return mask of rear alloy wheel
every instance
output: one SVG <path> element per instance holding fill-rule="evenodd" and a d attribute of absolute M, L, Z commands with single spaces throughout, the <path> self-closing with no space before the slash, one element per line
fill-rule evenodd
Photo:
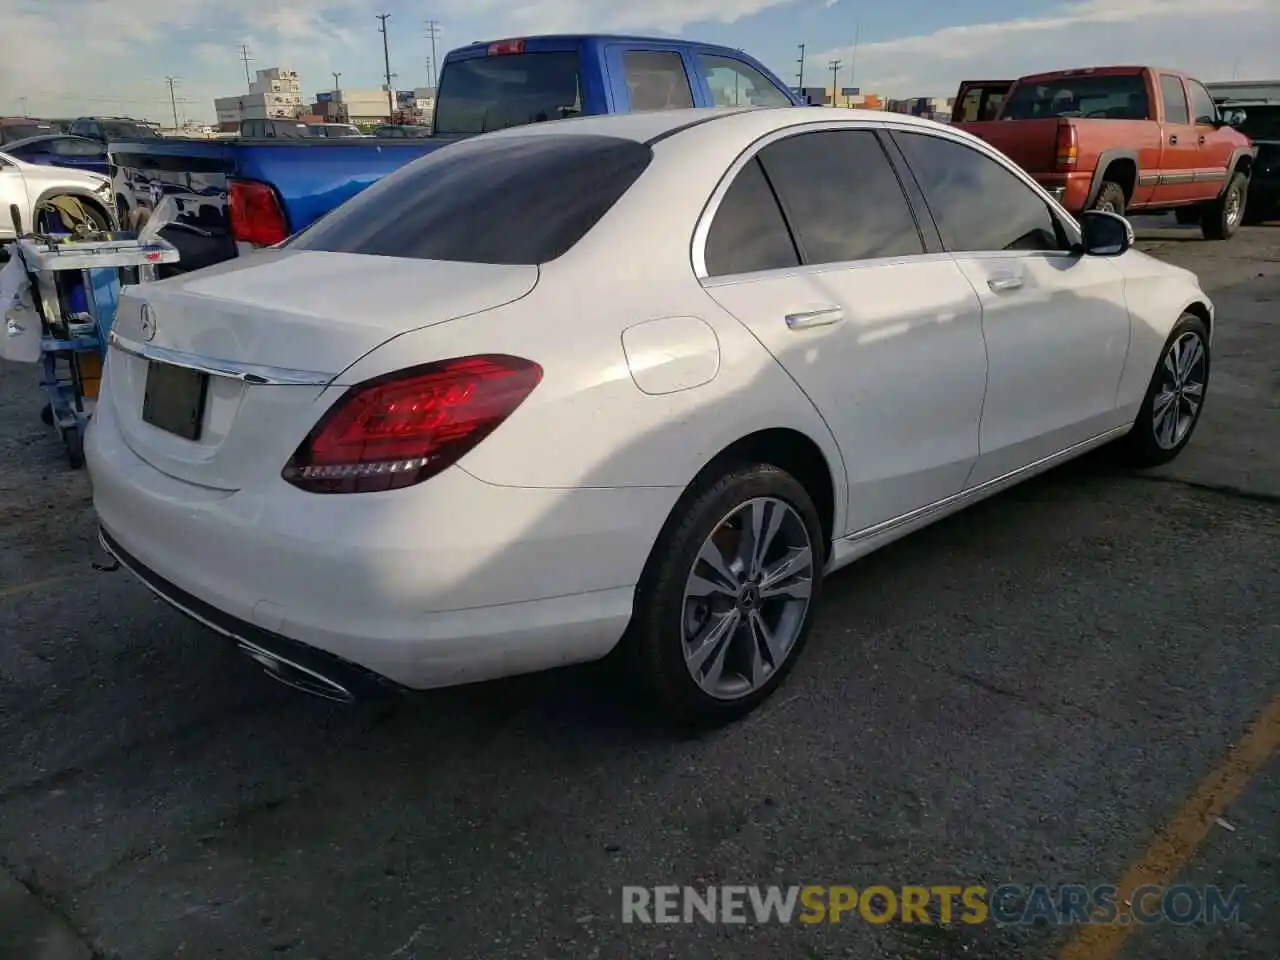
<path fill-rule="evenodd" d="M 1122 442 L 1126 457 L 1133 466 L 1148 467 L 1162 465 L 1175 459 L 1189 441 L 1199 420 L 1206 397 L 1210 370 L 1209 335 L 1203 320 L 1193 314 L 1184 314 L 1174 327 L 1151 379 L 1147 393 L 1132 430 Z"/>
<path fill-rule="evenodd" d="M 1244 219 L 1248 187 L 1248 179 L 1242 174 L 1237 172 L 1231 176 L 1226 189 L 1218 199 L 1206 206 L 1202 224 L 1203 238 L 1210 240 L 1226 240 L 1234 236 L 1242 224 Z"/>
<path fill-rule="evenodd" d="M 659 538 L 637 596 L 635 615 L 626 641 L 635 677 L 654 698 L 667 716 L 681 723 L 715 726 L 746 714 L 774 691 L 792 667 L 807 638 L 819 594 L 824 556 L 821 525 L 809 494 L 791 475 L 771 465 L 753 465 L 733 470 L 686 499 Z"/>

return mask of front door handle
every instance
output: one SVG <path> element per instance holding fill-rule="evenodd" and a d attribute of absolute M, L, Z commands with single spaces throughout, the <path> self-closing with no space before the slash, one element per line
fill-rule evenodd
<path fill-rule="evenodd" d="M 1204 135 L 1200 135 L 1198 138 L 1198 144 L 1202 145 L 1206 143 L 1207 137 Z"/>
<path fill-rule="evenodd" d="M 1023 285 L 1023 280 L 1019 277 L 992 278 L 988 282 L 989 288 L 995 292 L 1005 292 L 1020 289 Z"/>
<path fill-rule="evenodd" d="M 793 313 L 786 315 L 785 320 L 787 327 L 794 330 L 805 329 L 839 323 L 843 318 L 843 310 L 839 307 L 827 307 L 804 312 Z"/>
<path fill-rule="evenodd" d="M 1172 145 L 1177 145 L 1178 141 L 1177 135 L 1170 135 L 1169 142 Z"/>

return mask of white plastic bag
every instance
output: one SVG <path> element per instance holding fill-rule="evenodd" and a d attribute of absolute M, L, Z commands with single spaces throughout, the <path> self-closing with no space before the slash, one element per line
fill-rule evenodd
<path fill-rule="evenodd" d="M 3 318 L 3 328 L 0 332 L 0 357 L 14 362 L 33 363 L 40 361 L 41 321 L 30 295 L 30 281 L 20 256 L 15 250 L 11 250 L 10 260 L 0 270 L 0 314 Z"/>

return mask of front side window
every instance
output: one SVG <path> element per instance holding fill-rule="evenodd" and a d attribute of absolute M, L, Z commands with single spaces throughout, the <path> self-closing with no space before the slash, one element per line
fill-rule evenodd
<path fill-rule="evenodd" d="M 442 148 L 386 176 L 286 242 L 290 249 L 473 263 L 533 265 L 549 262 L 566 253 L 603 217 L 644 172 L 653 157 L 650 147 L 632 140 L 594 135 L 561 134 L 468 141 Z"/>
<path fill-rule="evenodd" d="M 753 158 L 737 175 L 716 210 L 705 244 L 704 259 L 708 275 L 714 277 L 796 267 L 800 262 L 791 234 L 758 158 Z"/>
<path fill-rule="evenodd" d="M 1165 122 L 1175 124 L 1188 124 L 1190 120 L 1187 101 L 1182 81 L 1179 77 L 1168 75 L 1161 75 L 1161 91 L 1164 109 L 1164 116 Z"/>
<path fill-rule="evenodd" d="M 693 106 L 692 89 L 680 53 L 630 50 L 623 53 L 623 62 L 631 109 L 635 111 L 653 111 L 688 108 Z"/>
<path fill-rule="evenodd" d="M 1004 251 L 1066 251 L 1071 245 L 1044 199 L 1014 173 L 980 151 L 949 139 L 928 134 L 895 131 L 893 135 L 919 184 L 947 249 L 953 252 Z"/>
<path fill-rule="evenodd" d="M 783 205 L 806 264 L 839 263 L 869 259 L 918 255 L 925 252 L 920 233 L 903 190 L 875 133 L 868 130 L 834 130 L 802 134 L 771 143 L 760 151 L 761 163 Z"/>
<path fill-rule="evenodd" d="M 520 54 L 448 60 L 442 70 L 435 110 L 435 131 L 440 136 L 465 136 L 534 123 L 568 118 L 582 113 L 579 73 L 579 55 L 575 52 L 537 52 Z"/>
<path fill-rule="evenodd" d="M 1218 111 L 1215 103 L 1205 87 L 1192 79 L 1187 85 L 1190 91 L 1192 111 L 1195 123 L 1201 125 L 1212 125 L 1218 122 Z"/>
<path fill-rule="evenodd" d="M 717 106 L 787 106 L 792 102 L 770 81 L 760 72 L 744 62 L 728 57 L 708 55 L 698 55 L 702 72 Z"/>

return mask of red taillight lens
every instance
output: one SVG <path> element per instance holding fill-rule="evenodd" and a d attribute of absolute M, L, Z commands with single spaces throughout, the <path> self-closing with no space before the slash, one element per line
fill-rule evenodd
<path fill-rule="evenodd" d="M 511 55 L 524 53 L 525 47 L 525 41 L 522 39 L 510 39 L 491 43 L 487 48 L 487 55 L 492 56 Z"/>
<path fill-rule="evenodd" d="M 1069 122 L 1064 121 L 1059 123 L 1057 130 L 1055 150 L 1056 154 L 1055 160 L 1057 167 L 1074 167 L 1078 162 L 1078 132 L 1076 127 Z"/>
<path fill-rule="evenodd" d="M 271 246 L 287 239 L 289 233 L 284 213 L 272 187 L 260 182 L 245 180 L 230 180 L 228 188 L 228 201 L 231 230 L 234 240 L 261 246 Z"/>
<path fill-rule="evenodd" d="M 293 485 L 315 493 L 353 493 L 393 490 L 421 482 L 451 466 L 498 427 L 527 397 L 542 379 L 542 367 L 528 360 L 503 355 L 482 355 L 437 362 L 372 380 L 349 389 L 306 438 L 285 467 L 282 476 Z"/>

